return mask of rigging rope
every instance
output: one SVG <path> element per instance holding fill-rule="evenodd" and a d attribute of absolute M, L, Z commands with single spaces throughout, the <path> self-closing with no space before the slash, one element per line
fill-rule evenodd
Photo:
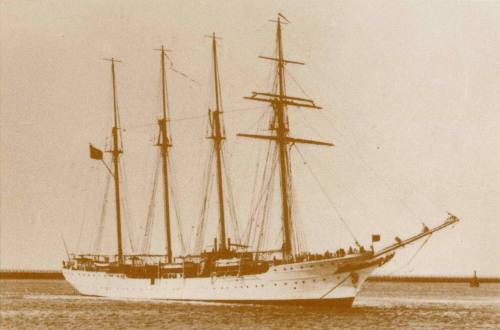
<path fill-rule="evenodd" d="M 258 181 L 259 177 L 263 177 L 262 178 L 262 184 L 260 185 L 261 189 L 264 187 L 265 178 L 264 173 L 260 176 L 260 165 L 262 162 L 260 161 L 262 152 L 265 150 L 267 150 L 265 161 L 264 170 L 267 168 L 269 154 L 269 149 L 273 143 L 269 142 L 266 149 L 259 149 L 259 155 L 255 156 L 256 161 L 255 172 L 253 176 L 254 178 L 252 186 L 251 199 L 250 205 L 252 206 L 250 215 L 250 219 L 247 223 L 243 236 L 243 241 L 245 245 L 250 245 L 250 234 L 253 227 L 253 223 L 256 211 L 257 204 L 256 199 L 263 197 L 256 192 L 259 186 Z M 265 117 L 265 112 L 263 112 L 257 121 L 251 126 L 257 126 Z M 256 143 L 254 140 L 254 144 Z"/>
<path fill-rule="evenodd" d="M 389 186 L 387 182 L 378 176 L 374 169 L 367 164 L 361 156 L 357 155 L 358 157 L 366 168 L 370 169 L 373 174 L 389 189 Z M 285 68 L 285 70 L 292 79 L 297 86 L 301 91 L 305 95 L 310 98 L 308 94 L 300 84 L 295 78 L 290 71 Z M 420 222 L 422 222 L 421 218 L 417 216 L 409 206 L 402 200 L 398 198 L 398 202 L 405 208 Z M 335 127 L 330 119 L 327 115 L 327 112 L 320 112 L 327 120 L 331 125 L 334 130 L 341 135 L 345 136 L 344 134 L 340 133 L 333 127 Z M 421 194 L 429 201 L 437 208 L 437 205 L 424 194 Z M 357 142 L 354 138 L 352 139 L 358 148 L 360 147 Z M 315 128 L 313 128 L 316 132 L 320 135 Z"/>
<path fill-rule="evenodd" d="M 349 187 L 345 185 L 340 183 L 340 182 L 336 180 L 334 181 L 336 186 L 342 188 L 343 191 L 350 193 L 353 198 L 357 200 L 356 201 L 364 206 L 364 210 L 369 213 L 369 217 L 374 218 L 376 218 L 375 217 L 372 212 L 369 211 L 369 209 L 364 201 L 356 196 L 354 192 Z M 305 125 L 316 133 L 320 138 L 324 140 L 328 140 L 328 139 L 321 135 L 314 126 L 310 125 L 309 124 L 307 120 L 304 116 L 301 116 L 302 120 L 302 121 Z M 335 178 L 335 176 L 329 167 L 323 167 L 321 168 L 330 174 L 332 178 Z M 315 160 L 317 160 L 317 159 L 314 155 L 309 156 Z M 320 161 L 317 161 L 318 164 L 322 164 L 324 162 Z"/>
<path fill-rule="evenodd" d="M 89 189 L 90 183 L 91 185 L 91 180 L 85 180 L 85 186 L 84 188 L 87 192 L 84 204 L 82 208 L 82 216 L 80 226 L 79 233 L 76 246 L 76 251 L 80 252 L 82 237 L 85 230 L 85 226 L 87 222 L 87 206 L 89 203 L 91 193 L 91 189 Z M 90 173 L 91 169 L 96 168 L 93 166 L 87 168 L 86 173 L 83 177 L 90 177 Z"/>
<path fill-rule="evenodd" d="M 196 233 L 194 241 L 193 253 L 199 253 L 202 251 L 203 247 L 205 228 L 206 221 L 208 214 L 209 203 L 211 190 L 212 190 L 213 178 L 211 174 L 214 161 L 215 150 L 212 149 L 209 156 L 209 160 L 207 164 L 206 170 L 204 174 L 204 182 L 205 180 L 204 190 L 202 194 L 203 201 L 202 202 L 202 207 L 200 217 L 200 221 Z"/>
<path fill-rule="evenodd" d="M 122 181 L 123 193 L 121 197 L 121 201 L 123 205 L 123 218 L 127 231 L 127 236 L 129 240 L 130 247 L 132 254 L 135 251 L 134 244 L 135 241 L 133 227 L 134 229 L 134 224 L 132 215 L 128 207 L 128 203 L 127 199 L 128 193 L 128 187 L 127 183 L 128 181 L 127 176 L 121 161 L 119 162 L 120 172 L 121 176 L 122 174 L 123 179 Z"/>
<path fill-rule="evenodd" d="M 292 74 L 290 70 L 289 70 L 285 67 L 284 66 L 285 71 L 290 78 L 292 78 L 292 80 L 300 90 L 306 97 L 311 99 L 311 98 L 308 94 L 295 78 Z"/>
<path fill-rule="evenodd" d="M 296 198 L 296 195 L 293 183 L 293 177 L 291 174 L 291 170 L 290 168 L 289 183 L 289 192 L 291 203 L 289 204 L 292 212 L 293 212 L 293 216 L 291 218 L 291 223 L 292 235 L 294 242 L 293 246 L 294 250 L 294 255 L 297 255 L 304 251 L 305 243 L 305 237 L 302 228 L 302 223 Z"/>
<path fill-rule="evenodd" d="M 373 167 L 370 166 L 358 153 L 354 153 L 364 166 L 366 168 L 390 191 L 392 192 L 393 199 L 397 201 L 401 205 L 412 215 L 417 222 L 421 223 L 423 221 L 408 205 L 405 201 L 398 197 L 396 195 L 391 187 L 388 182 L 379 175 L 378 174 Z M 327 111 L 320 112 L 324 117 L 330 124 L 330 125 L 335 132 L 341 136 L 347 137 L 342 133 L 337 129 L 335 127 L 332 121 L 327 114 Z M 351 139 L 354 143 L 357 148 L 354 148 L 354 150 L 361 149 L 359 143 L 352 137 Z M 436 207 L 438 206 L 433 202 L 425 195 L 424 196 Z M 351 150 L 348 150 L 348 154 L 352 157 L 350 158 L 354 160 L 352 156 Z"/>
<path fill-rule="evenodd" d="M 165 53 L 165 56 L 169 62 L 169 69 L 183 77 L 192 82 L 200 86 L 200 83 L 192 78 L 186 74 L 174 68 L 174 65 L 172 59 L 167 55 L 169 54 Z"/>
<path fill-rule="evenodd" d="M 295 206 L 295 195 L 293 183 L 293 178 L 291 168 L 290 153 L 289 155 L 288 163 L 287 167 L 288 177 L 287 183 L 288 187 L 288 194 L 287 198 L 289 199 L 288 206 L 289 204 L 290 220 L 290 226 L 292 245 L 292 256 L 298 255 L 301 248 L 301 241 L 299 237 L 299 232 L 297 218 L 296 216 L 298 212 Z"/>
<path fill-rule="evenodd" d="M 422 244 L 416 251 L 413 255 L 408 261 L 408 262 L 399 268 L 388 274 L 388 275 L 392 275 L 397 272 L 408 266 L 411 263 L 431 237 L 433 235 L 429 235 L 422 243 Z"/>
<path fill-rule="evenodd" d="M 273 168 L 269 178 L 268 185 L 265 189 L 267 190 L 265 197 L 264 202 L 260 216 L 261 220 L 260 221 L 260 226 L 259 235 L 256 237 L 257 241 L 256 243 L 257 251 L 262 251 L 263 247 L 267 246 L 267 241 L 268 237 L 264 235 L 266 234 L 265 229 L 267 228 L 270 216 L 271 208 L 272 203 L 274 195 L 274 181 L 276 169 L 277 161 L 277 156 Z"/>
<path fill-rule="evenodd" d="M 171 158 L 168 158 L 169 166 L 170 170 L 172 174 L 171 176 L 171 180 L 172 184 L 170 186 L 170 195 L 173 203 L 175 215 L 177 223 L 178 230 L 177 231 L 178 235 L 178 239 L 181 245 L 181 253 L 184 255 L 186 251 L 186 244 L 184 240 L 182 225 L 179 208 L 178 209 L 178 204 L 175 193 L 176 189 L 174 189 L 174 185 L 177 187 L 175 179 L 176 177 L 173 173 L 173 167 L 171 163 Z"/>
<path fill-rule="evenodd" d="M 256 247 L 257 251 L 261 250 L 262 246 L 265 246 L 265 240 L 264 231 L 267 226 L 268 221 L 271 209 L 274 189 L 274 181 L 278 160 L 277 146 L 273 143 L 269 141 L 268 146 L 266 160 L 263 168 L 262 181 L 260 187 L 259 196 L 253 208 L 253 212 L 251 216 L 251 220 L 247 229 L 248 245 L 252 245 Z M 251 233 L 255 233 L 253 238 L 250 237 Z M 268 166 L 269 162 L 272 166 Z"/>
<path fill-rule="evenodd" d="M 156 192 L 157 190 L 160 165 L 160 156 L 158 153 L 157 155 L 153 177 L 152 187 L 152 191 L 146 219 L 146 224 L 144 232 L 144 235 L 142 243 L 141 248 L 142 253 L 146 254 L 150 253 L 151 242 L 152 236 L 152 231 L 154 224 L 154 218 L 155 214 L 154 211 L 156 198 Z"/>
<path fill-rule="evenodd" d="M 205 114 L 203 115 L 198 115 L 182 117 L 173 117 L 175 118 L 169 117 L 166 122 L 175 122 L 192 120 L 199 119 L 204 119 L 208 116 Z M 236 113 L 240 112 L 244 112 L 252 110 L 263 110 L 263 108 L 261 107 L 247 107 L 245 108 L 241 108 L 230 110 L 224 110 L 223 113 L 226 114 Z M 151 127 L 159 125 L 155 122 L 156 123 L 141 124 L 128 126 L 122 129 L 126 130 L 129 130 L 138 128 Z"/>
<path fill-rule="evenodd" d="M 223 167 L 226 186 L 226 190 L 228 195 L 229 208 L 230 216 L 232 224 L 234 230 L 235 240 L 238 244 L 241 244 L 240 230 L 239 227 L 236 209 L 235 204 L 235 200 L 232 187 L 232 183 L 231 178 L 229 174 L 229 170 L 226 164 L 226 161 L 222 150 L 221 149 L 222 157 L 222 163 Z"/>
<path fill-rule="evenodd" d="M 104 229 L 104 225 L 106 216 L 108 197 L 109 193 L 109 189 L 111 181 L 111 177 L 110 173 L 106 172 L 105 174 L 106 176 L 106 180 L 103 200 L 99 222 L 97 229 L 97 234 L 94 242 L 93 253 L 98 254 L 101 252 L 102 238 Z"/>
<path fill-rule="evenodd" d="M 344 219 L 340 212 L 327 193 L 325 188 L 323 186 L 320 181 L 314 173 L 309 165 L 305 159 L 302 153 L 299 148 L 295 145 L 294 145 L 299 154 L 307 168 L 316 182 L 323 194 L 326 198 L 327 200 L 333 208 L 338 217 L 344 225 L 353 239 L 354 239 L 356 243 L 358 241 L 353 232 Z"/>

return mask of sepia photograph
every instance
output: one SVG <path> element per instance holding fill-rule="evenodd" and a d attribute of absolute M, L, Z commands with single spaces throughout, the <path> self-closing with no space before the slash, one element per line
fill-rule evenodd
<path fill-rule="evenodd" d="M 0 0 L 0 329 L 500 329 L 500 1 L 236 0 Z"/>

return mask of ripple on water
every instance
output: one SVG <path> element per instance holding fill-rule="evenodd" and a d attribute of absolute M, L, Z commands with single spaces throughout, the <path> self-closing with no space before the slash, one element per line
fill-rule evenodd
<path fill-rule="evenodd" d="M 133 300 L 118 300 L 79 296 L 65 281 L 0 281 L 0 317 L 2 328 L 121 328 L 154 329 L 167 327 L 172 328 L 201 328 L 205 329 L 236 328 L 250 329 L 257 328 L 273 329 L 292 328 L 313 328 L 317 329 L 348 328 L 493 328 L 500 317 L 500 284 L 483 285 L 476 290 L 462 284 L 436 284 L 418 283 L 414 284 L 382 283 L 368 283 L 351 309 L 336 310 L 329 308 L 317 308 L 294 306 L 270 306 L 206 303 Z"/>

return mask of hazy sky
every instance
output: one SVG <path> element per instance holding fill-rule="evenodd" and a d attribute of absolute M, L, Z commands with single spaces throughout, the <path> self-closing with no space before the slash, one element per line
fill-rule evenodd
<path fill-rule="evenodd" d="M 242 229 L 249 218 L 254 175 L 257 162 L 263 162 L 263 143 L 236 139 L 237 132 L 252 133 L 266 129 L 266 120 L 259 120 L 266 107 L 241 99 L 252 91 L 269 91 L 272 80 L 270 64 L 256 57 L 274 54 L 274 25 L 268 21 L 281 11 L 292 22 L 284 28 L 285 55 L 292 60 L 305 60 L 306 66 L 289 66 L 289 94 L 313 98 L 324 110 L 290 109 L 292 135 L 335 142 L 336 147 L 328 149 L 311 146 L 292 148 L 297 220 L 303 230 L 305 246 L 314 251 L 331 250 L 353 243 L 337 214 L 316 184 L 310 168 L 360 242 L 368 246 L 371 233 L 381 233 L 380 246 L 391 243 L 395 235 L 405 237 L 421 230 L 421 222 L 434 227 L 451 212 L 463 220 L 457 226 L 434 235 L 412 260 L 420 244 L 406 248 L 380 273 L 413 274 L 471 274 L 474 269 L 481 275 L 500 275 L 500 23 L 500 2 L 367 1 L 4 1 L 0 1 L 0 109 L 1 113 L 0 200 L 0 268 L 58 268 L 65 252 L 60 237 L 64 235 L 71 251 L 84 250 L 95 240 L 95 226 L 100 212 L 106 173 L 101 164 L 88 159 L 88 142 L 103 148 L 110 131 L 112 110 L 109 63 L 101 60 L 112 56 L 124 60 L 117 68 L 118 95 L 124 131 L 127 207 L 128 228 L 136 234 L 133 243 L 138 246 L 148 207 L 155 154 L 156 119 L 160 112 L 159 54 L 152 49 L 166 43 L 175 70 L 168 70 L 172 124 L 174 188 L 185 235 L 189 237 L 199 216 L 202 173 L 209 144 L 205 139 L 206 120 L 202 118 L 212 104 L 210 41 L 203 36 L 216 32 L 220 39 L 220 62 L 227 136 L 226 155 L 232 176 L 236 207 Z M 111 252 L 114 247 L 113 213 L 110 201 L 105 241 Z M 161 248 L 161 226 L 155 226 L 156 248 Z M 280 224 L 277 215 L 270 221 Z"/>

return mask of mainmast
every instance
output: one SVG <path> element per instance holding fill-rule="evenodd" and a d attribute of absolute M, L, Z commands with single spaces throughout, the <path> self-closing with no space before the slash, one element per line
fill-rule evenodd
<path fill-rule="evenodd" d="M 168 100 L 167 95 L 167 83 L 165 65 L 166 50 L 163 45 L 160 50 L 161 54 L 161 71 L 162 93 L 162 117 L 158 119 L 159 131 L 159 136 L 157 145 L 160 149 L 160 153 L 162 161 L 163 187 L 164 189 L 164 216 L 165 226 L 166 252 L 167 262 L 172 264 L 172 248 L 171 229 L 169 195 L 168 159 L 168 150 L 171 146 L 168 134 L 167 127 Z"/>
<path fill-rule="evenodd" d="M 282 249 L 283 259 L 286 260 L 293 258 L 292 234 L 292 218 L 290 193 L 291 187 L 291 167 L 289 155 L 289 144 L 299 143 L 334 146 L 330 143 L 294 138 L 288 136 L 289 129 L 288 124 L 287 107 L 292 106 L 316 109 L 322 109 L 316 106 L 312 100 L 296 97 L 286 96 L 285 64 L 299 64 L 303 65 L 304 63 L 284 59 L 282 40 L 282 19 L 285 20 L 284 24 L 289 23 L 287 19 L 279 13 L 277 18 L 276 41 L 276 57 L 268 57 L 260 56 L 260 58 L 271 60 L 276 62 L 276 77 L 277 85 L 275 85 L 273 93 L 267 93 L 253 92 L 251 97 L 244 97 L 247 99 L 270 103 L 273 109 L 273 124 L 271 128 L 276 134 L 270 136 L 246 134 L 238 134 L 238 136 L 270 140 L 275 141 L 278 145 L 279 161 L 282 216 L 283 236 Z"/>
<path fill-rule="evenodd" d="M 225 224 L 224 201 L 222 171 L 222 144 L 224 139 L 221 121 L 222 110 L 221 97 L 220 78 L 218 69 L 217 52 L 217 46 L 215 32 L 212 35 L 212 49 L 214 74 L 215 96 L 215 110 L 209 110 L 210 121 L 212 132 L 209 138 L 212 139 L 216 157 L 218 197 L 219 205 L 219 210 L 220 244 L 219 249 L 222 253 L 227 250 Z"/>
<path fill-rule="evenodd" d="M 115 69 L 115 62 L 121 62 L 111 57 L 112 84 L 113 92 L 113 105 L 114 125 L 112 129 L 113 146 L 111 151 L 114 170 L 113 172 L 115 191 L 116 218 L 117 226 L 116 225 L 117 232 L 118 258 L 118 263 L 119 265 L 123 264 L 122 230 L 121 229 L 121 216 L 120 193 L 119 168 L 119 157 L 122 152 L 120 148 L 119 131 L 119 113 L 117 101 Z"/>

